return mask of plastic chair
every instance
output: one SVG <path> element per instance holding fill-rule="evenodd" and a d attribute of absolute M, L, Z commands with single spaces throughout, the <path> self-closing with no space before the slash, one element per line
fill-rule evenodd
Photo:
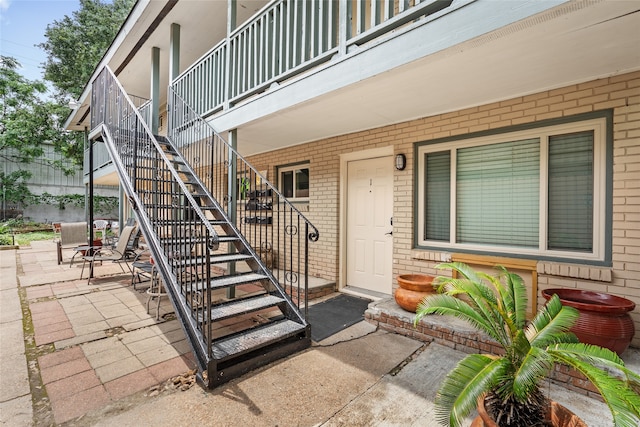
<path fill-rule="evenodd" d="M 93 233 L 94 239 L 98 239 L 98 232 L 100 235 L 100 240 L 102 240 L 103 244 L 107 245 L 106 238 L 106 232 L 109 225 L 108 221 L 104 220 L 94 220 L 93 225 L 94 235 Z"/>

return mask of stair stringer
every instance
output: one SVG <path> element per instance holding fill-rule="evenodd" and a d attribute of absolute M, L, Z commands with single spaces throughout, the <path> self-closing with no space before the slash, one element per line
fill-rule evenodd
<path fill-rule="evenodd" d="M 209 203 L 214 209 L 210 211 L 215 218 L 224 222 L 221 226 L 226 233 L 237 236 L 238 240 L 233 242 L 233 244 L 238 253 L 246 253 L 251 255 L 251 259 L 246 261 L 252 271 L 258 271 L 267 276 L 270 284 L 274 287 L 276 291 L 286 302 L 287 306 L 285 312 L 286 317 L 306 326 L 307 322 L 303 315 L 292 302 L 291 298 L 285 291 L 282 286 L 273 273 L 263 262 L 258 254 L 239 229 L 231 220 L 219 203 L 208 190 L 198 174 L 194 171 L 189 162 L 185 159 L 180 151 L 174 145 L 170 137 L 162 137 L 167 143 L 173 151 L 173 155 L 182 160 L 182 164 L 186 169 L 186 171 L 178 171 L 178 173 L 188 173 L 195 181 L 193 184 L 204 194 L 200 198 L 201 202 Z M 206 196 L 206 200 L 202 199 Z"/>
<path fill-rule="evenodd" d="M 156 261 L 157 268 L 164 283 L 170 301 L 174 309 L 193 352 L 200 372 L 206 371 L 211 360 L 210 347 L 204 340 L 197 323 L 190 314 L 191 310 L 177 288 L 177 279 L 168 262 L 167 258 L 155 232 L 151 226 L 151 222 L 145 210 L 141 208 L 143 204 L 138 194 L 134 189 L 130 178 L 115 147 L 113 139 L 108 127 L 103 124 L 92 132 L 89 136 L 90 141 L 103 141 L 108 150 L 125 193 L 138 219 L 138 225 L 148 245 L 150 253 Z M 158 146 L 158 151 L 162 151 Z"/>
<path fill-rule="evenodd" d="M 153 134 L 109 68 L 105 67 L 93 84 L 91 114 L 92 128 L 90 141 L 104 141 L 126 194 L 137 217 L 140 229 L 146 240 L 170 300 L 196 358 L 200 379 L 204 380 L 204 372 L 208 373 L 208 386 L 212 387 L 254 368 L 310 346 L 310 327 L 255 252 L 243 237 L 223 214 L 218 221 L 210 221 L 194 198 L 205 196 L 210 204 L 218 207 L 214 211 L 225 212 L 201 182 L 196 183 L 199 188 L 195 195 L 189 187 L 193 183 L 181 177 L 178 168 L 183 166 L 193 170 L 184 157 L 176 156 L 177 152 L 165 153 L 163 146 Z M 219 307 L 212 303 L 211 261 L 215 256 L 219 263 L 221 258 L 214 253 L 219 243 L 219 237 L 213 227 L 214 222 L 239 239 L 232 242 L 245 253 L 240 255 L 254 271 L 260 271 L 279 292 L 283 302 L 272 304 L 286 314 L 285 319 L 272 321 L 264 325 L 252 326 L 240 332 L 214 339 L 212 331 L 213 313 Z M 176 259 L 175 244 L 166 241 L 185 241 L 185 234 L 175 233 L 175 228 L 183 225 L 199 227 L 199 233 L 190 235 L 189 240 L 200 248 Z M 185 276 L 185 270 L 205 266 L 203 279 L 198 277 L 202 272 L 189 273 Z M 201 285 L 207 297 L 194 300 L 193 293 L 199 294 Z M 176 275 L 175 271 L 181 271 L 181 279 Z M 245 306 L 241 297 L 239 306 Z M 211 313 L 204 316 L 197 318 L 202 313 Z M 165 233 L 170 227 L 174 232 Z M 314 226 L 315 235 L 315 241 L 318 235 Z"/>

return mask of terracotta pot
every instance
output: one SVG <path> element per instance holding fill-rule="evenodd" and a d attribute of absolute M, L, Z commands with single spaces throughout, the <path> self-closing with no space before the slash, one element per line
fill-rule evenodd
<path fill-rule="evenodd" d="M 585 422 L 572 412 L 557 402 L 551 401 L 550 404 L 549 411 L 546 417 L 553 427 L 588 427 Z M 496 423 L 489 415 L 486 410 L 484 398 L 480 398 L 477 405 L 478 415 L 471 423 L 471 427 L 499 427 Z"/>
<path fill-rule="evenodd" d="M 399 275 L 397 279 L 400 287 L 395 292 L 394 296 L 397 304 L 404 309 L 411 312 L 416 312 L 417 306 L 427 295 L 435 293 L 432 283 L 434 276 L 418 274 Z"/>
<path fill-rule="evenodd" d="M 629 345 L 635 333 L 634 322 L 629 314 L 635 307 L 635 303 L 625 298 L 608 294 L 576 289 L 565 289 L 557 288 L 543 290 L 542 294 L 548 301 L 554 293 L 558 295 L 563 305 L 574 307 L 579 311 L 580 315 L 576 323 L 571 329 L 582 342 L 607 348 L 619 354 L 623 353 Z"/>

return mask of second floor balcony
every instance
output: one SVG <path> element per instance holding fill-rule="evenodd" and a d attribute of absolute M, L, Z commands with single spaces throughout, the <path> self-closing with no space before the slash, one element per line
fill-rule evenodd
<path fill-rule="evenodd" d="M 225 1 L 139 0 L 102 63 L 110 66 L 126 91 L 156 101 L 146 111 L 157 108 L 160 135 L 167 131 L 167 90 L 169 86 L 221 133 L 238 129 L 238 148 L 243 156 L 476 106 L 637 69 L 637 31 L 632 23 L 635 7 L 631 2 L 591 2 L 579 0 L 512 1 L 474 0 L 232 0 Z M 82 129 L 88 124 L 89 85 L 80 99 L 82 105 L 70 118 L 69 129 Z M 157 95 L 150 90 L 150 59 L 152 50 L 159 52 Z M 605 46 L 609 48 L 587 49 L 583 46 Z"/>

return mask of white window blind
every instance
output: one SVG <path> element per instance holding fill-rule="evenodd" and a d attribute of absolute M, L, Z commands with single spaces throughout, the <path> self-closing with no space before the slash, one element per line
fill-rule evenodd
<path fill-rule="evenodd" d="M 594 148 L 594 131 L 588 131 L 549 137 L 548 220 L 548 234 L 547 243 L 548 249 L 591 252 L 593 248 L 593 196 L 594 172 L 593 168 Z"/>
<path fill-rule="evenodd" d="M 458 149 L 457 157 L 457 243 L 480 243 L 488 245 L 538 248 L 539 222 L 540 142 L 538 138 Z"/>
<path fill-rule="evenodd" d="M 451 154 L 449 150 L 444 152 L 430 153 L 425 155 L 425 163 L 426 167 L 425 180 L 425 187 L 426 191 L 425 198 L 426 207 L 425 212 L 425 239 L 439 241 L 450 241 L 450 193 L 451 181 L 450 177 L 451 159 Z"/>

